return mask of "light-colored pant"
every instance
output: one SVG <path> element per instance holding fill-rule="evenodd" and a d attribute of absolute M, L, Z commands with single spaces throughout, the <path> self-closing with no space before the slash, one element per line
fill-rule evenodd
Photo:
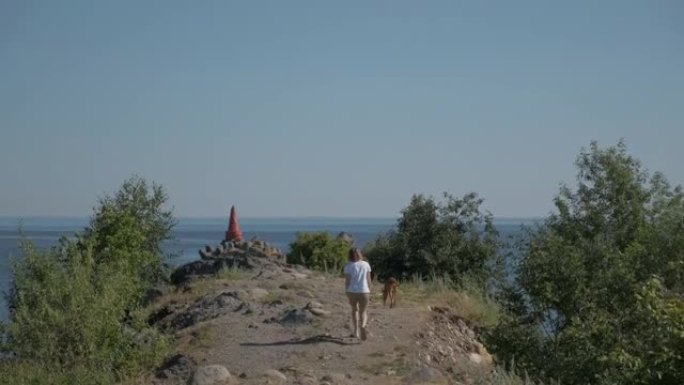
<path fill-rule="evenodd" d="M 352 322 L 354 333 L 357 334 L 358 332 L 358 327 L 365 328 L 367 325 L 367 307 L 369 302 L 370 294 L 368 293 L 356 293 L 346 292 L 347 296 L 352 309 Z"/>

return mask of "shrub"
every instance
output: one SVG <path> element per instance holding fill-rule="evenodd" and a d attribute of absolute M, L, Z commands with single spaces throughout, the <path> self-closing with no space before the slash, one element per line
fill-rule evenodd
<path fill-rule="evenodd" d="M 161 187 L 155 186 L 153 195 L 148 195 L 146 183 L 138 178 L 127 180 L 114 198 L 107 197 L 102 200 L 85 232 L 71 239 L 63 238 L 56 247 L 49 250 L 36 250 L 29 241 L 22 242 L 22 257 L 12 264 L 13 284 L 8 297 L 11 312 L 9 323 L 2 328 L 3 334 L 0 338 L 4 350 L 16 354 L 16 361 L 5 366 L 44 368 L 35 373 L 49 372 L 62 373 L 56 376 L 75 383 L 95 372 L 94 377 L 85 383 L 106 383 L 145 369 L 157 363 L 167 351 L 167 339 L 146 324 L 144 315 L 139 308 L 140 295 L 152 284 L 162 260 L 159 243 L 168 236 L 174 218 L 160 208 L 166 198 Z"/>
<path fill-rule="evenodd" d="M 290 244 L 290 251 L 287 255 L 287 262 L 293 264 L 300 264 L 310 268 L 326 271 L 340 271 L 346 263 L 350 246 L 346 241 L 334 238 L 329 232 L 321 231 L 323 232 L 298 233 L 295 241 Z"/>

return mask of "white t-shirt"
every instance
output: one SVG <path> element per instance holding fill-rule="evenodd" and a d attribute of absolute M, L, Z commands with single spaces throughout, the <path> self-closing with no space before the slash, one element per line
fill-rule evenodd
<path fill-rule="evenodd" d="M 347 292 L 354 293 L 371 293 L 366 278 L 367 274 L 371 272 L 371 266 L 365 261 L 358 261 L 356 262 L 349 262 L 344 269 L 344 274 L 349 276 L 349 285 L 346 290 Z"/>

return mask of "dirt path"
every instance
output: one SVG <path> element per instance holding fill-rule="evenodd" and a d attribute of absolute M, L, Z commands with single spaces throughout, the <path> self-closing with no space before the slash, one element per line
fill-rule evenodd
<path fill-rule="evenodd" d="M 307 383 L 307 379 L 319 380 L 328 376 L 340 383 L 345 378 L 349 384 L 365 384 L 398 383 L 398 377 L 405 375 L 412 361 L 418 359 L 412 353 L 415 337 L 428 315 L 428 310 L 400 303 L 396 308 L 383 307 L 379 287 L 374 287 L 369 308 L 369 337 L 365 342 L 351 337 L 349 308 L 343 290 L 343 279 L 320 276 L 309 279 L 292 279 L 285 275 L 271 280 L 240 280 L 221 287 L 221 291 L 264 289 L 268 292 L 252 303 L 253 311 L 246 314 L 230 314 L 190 328 L 179 333 L 179 351 L 189 355 L 200 365 L 220 364 L 236 375 L 241 375 L 246 380 L 254 380 L 269 369 L 279 370 L 295 383 Z M 275 321 L 290 310 L 306 308 L 307 304 L 317 302 L 323 312 L 309 324 L 284 325 Z"/>
<path fill-rule="evenodd" d="M 375 285 L 372 290 L 369 308 L 369 337 L 365 342 L 351 336 L 350 310 L 343 289 L 344 279 L 328 275 L 309 272 L 305 274 L 286 269 L 264 275 L 208 281 L 190 287 L 189 294 L 170 296 L 160 302 L 159 307 L 172 305 L 178 315 L 175 319 L 192 325 L 179 327 L 176 333 L 176 353 L 184 356 L 196 366 L 221 365 L 228 369 L 238 384 L 361 385 L 449 383 L 444 376 L 422 373 L 417 380 L 414 373 L 425 364 L 425 347 L 429 345 L 423 337 L 434 332 L 425 330 L 435 315 L 426 304 L 405 302 L 399 292 L 398 305 L 392 309 L 382 305 L 381 287 Z M 182 372 L 177 375 L 162 376 L 151 381 L 159 385 L 186 384 L 189 373 Z M 186 316 L 201 311 L 218 303 L 211 316 Z M 173 314 L 166 319 L 174 319 Z"/>

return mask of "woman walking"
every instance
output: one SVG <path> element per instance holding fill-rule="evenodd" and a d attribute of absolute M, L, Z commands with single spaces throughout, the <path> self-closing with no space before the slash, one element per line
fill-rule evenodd
<path fill-rule="evenodd" d="M 349 252 L 349 261 L 344 269 L 346 294 L 352 309 L 352 317 L 353 333 L 354 337 L 366 340 L 367 336 L 367 307 L 369 302 L 371 281 L 370 275 L 371 269 L 370 265 L 364 260 L 361 251 L 357 248 L 352 248 Z"/>

